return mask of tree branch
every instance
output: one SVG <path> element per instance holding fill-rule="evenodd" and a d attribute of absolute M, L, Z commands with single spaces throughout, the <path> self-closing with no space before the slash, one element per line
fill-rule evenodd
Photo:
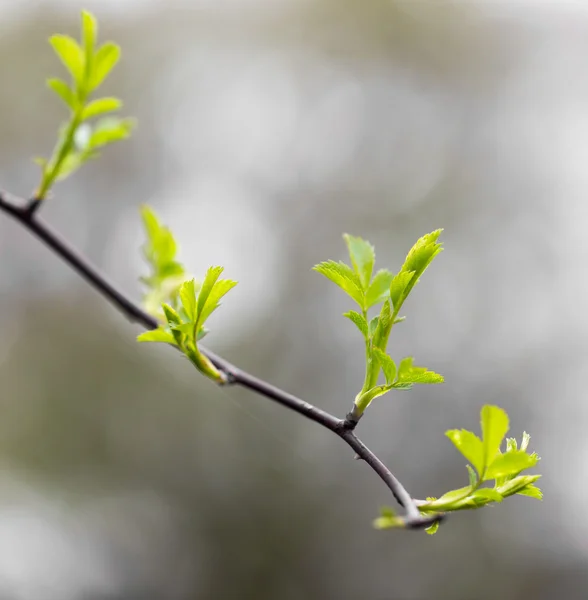
<path fill-rule="evenodd" d="M 280 404 L 323 426 L 343 439 L 355 452 L 357 456 L 365 461 L 383 481 L 406 512 L 404 519 L 406 526 L 412 528 L 425 528 L 444 517 L 439 514 L 425 517 L 420 514 L 416 501 L 408 493 L 398 480 L 374 453 L 369 450 L 353 432 L 358 421 L 349 413 L 345 419 L 341 419 L 244 371 L 207 349 L 201 347 L 201 352 L 211 360 L 215 367 L 225 375 L 225 384 L 239 385 Z M 156 329 L 160 323 L 125 295 L 82 255 L 37 215 L 39 203 L 36 199 L 28 201 L 0 190 L 0 210 L 12 217 L 59 256 L 85 280 L 125 315 L 130 321 L 139 323 L 147 329 Z"/>

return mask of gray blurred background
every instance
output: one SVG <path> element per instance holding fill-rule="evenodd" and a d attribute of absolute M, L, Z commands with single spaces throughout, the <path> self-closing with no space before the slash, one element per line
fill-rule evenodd
<path fill-rule="evenodd" d="M 43 215 L 136 299 L 141 298 L 140 203 L 149 202 L 178 235 L 183 262 L 197 275 L 215 263 L 240 282 L 214 317 L 207 345 L 242 367 L 337 414 L 345 414 L 361 384 L 363 349 L 358 332 L 340 314 L 352 307 L 334 286 L 310 270 L 319 260 L 345 258 L 343 231 L 366 237 L 376 245 L 380 267 L 399 268 L 410 245 L 422 234 L 443 226 L 445 248 L 405 306 L 407 321 L 393 332 L 390 350 L 446 375 L 446 384 L 390 395 L 375 402 L 358 432 L 418 498 L 465 485 L 464 462 L 443 434 L 450 427 L 477 428 L 482 404 L 500 404 L 511 416 L 511 436 L 528 430 L 541 460 L 543 503 L 519 496 L 497 507 L 453 516 L 438 534 L 373 531 L 371 521 L 391 498 L 380 481 L 331 433 L 241 389 L 218 390 L 166 346 L 136 344 L 138 331 L 33 238 L 3 216 L 0 225 L 0 598 L 12 600 L 176 599 L 383 600 L 588 598 L 586 494 L 587 420 L 585 385 L 588 354 L 586 199 L 588 188 L 588 5 L 581 0 L 492 1 L 274 0 L 40 2 L 0 1 L 0 187 L 28 196 L 39 180 L 32 157 L 49 153 L 65 110 L 44 86 L 45 77 L 64 75 L 46 40 L 54 32 L 78 34 L 80 8 L 91 8 L 100 19 L 101 37 L 121 43 L 124 58 L 104 88 L 125 100 L 125 113 L 139 118 L 137 133 L 57 188 Z"/>

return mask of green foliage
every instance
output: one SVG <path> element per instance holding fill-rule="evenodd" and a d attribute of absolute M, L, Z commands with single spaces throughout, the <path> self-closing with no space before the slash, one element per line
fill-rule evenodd
<path fill-rule="evenodd" d="M 210 316 L 220 305 L 220 300 L 236 285 L 236 281 L 219 279 L 223 271 L 223 267 L 210 267 L 200 285 L 193 279 L 186 280 L 185 268 L 176 259 L 177 245 L 171 231 L 161 224 L 153 210 L 147 206 L 142 206 L 142 217 L 147 239 L 143 247 L 144 255 L 151 269 L 150 276 L 140 278 L 147 288 L 144 303 L 147 310 L 163 321 L 159 328 L 140 334 L 137 339 L 141 342 L 162 342 L 177 346 L 201 372 L 215 381 L 222 383 L 224 378 L 207 357 L 202 354 L 198 348 L 198 343 L 206 334 L 205 323 Z"/>
<path fill-rule="evenodd" d="M 35 159 L 42 171 L 40 184 L 34 196 L 38 200 L 44 199 L 55 182 L 62 180 L 69 176 L 90 159 L 97 157 L 104 146 L 129 137 L 134 125 L 134 120 L 111 116 L 122 107 L 122 101 L 114 97 L 106 97 L 90 100 L 91 94 L 95 92 L 112 70 L 120 58 L 120 47 L 112 42 L 107 42 L 97 47 L 97 35 L 98 25 L 93 15 L 86 11 L 81 11 L 82 29 L 81 44 L 68 35 L 52 35 L 49 41 L 55 52 L 67 70 L 71 80 L 70 84 L 58 78 L 47 79 L 47 85 L 65 105 L 69 111 L 69 120 L 61 127 L 59 136 L 51 157 Z M 100 118 L 92 124 L 88 121 L 96 118 Z"/>
<path fill-rule="evenodd" d="M 344 314 L 357 328 L 364 338 L 365 347 L 366 373 L 363 386 L 356 397 L 354 410 L 356 417 L 360 417 L 373 399 L 395 389 L 409 389 L 415 384 L 430 384 L 443 382 L 443 376 L 421 367 L 414 366 L 412 357 L 403 359 L 397 369 L 394 360 L 385 352 L 392 327 L 404 319 L 397 314 L 425 270 L 442 249 L 438 239 L 442 230 L 440 229 L 421 237 L 409 252 L 400 271 L 395 274 L 386 269 L 379 269 L 374 276 L 375 248 L 360 237 L 344 234 L 351 265 L 342 262 L 326 261 L 315 266 L 314 270 L 324 275 L 344 291 L 359 307 L 361 312 L 351 310 Z M 368 310 L 381 303 L 379 315 L 369 319 Z M 384 373 L 386 383 L 378 385 L 380 370 Z"/>
<path fill-rule="evenodd" d="M 539 460 L 537 453 L 527 453 L 530 436 L 524 432 L 520 449 L 518 449 L 516 440 L 509 438 L 506 442 L 505 453 L 499 451 L 509 427 L 509 421 L 506 412 L 499 407 L 487 405 L 482 408 L 481 415 L 482 438 L 467 430 L 450 430 L 445 433 L 456 448 L 470 464 L 466 465 L 468 471 L 469 485 L 446 493 L 439 498 L 431 498 L 419 503 L 419 509 L 423 515 L 480 508 L 492 503 L 500 503 L 506 498 L 517 494 L 541 500 L 543 492 L 534 485 L 541 475 L 521 475 L 522 472 L 535 466 Z M 387 507 L 375 522 L 375 526 L 382 529 L 403 526 Z M 484 482 L 494 481 L 493 487 L 481 487 Z M 428 528 L 427 533 L 434 533 L 436 528 Z"/>
<path fill-rule="evenodd" d="M 143 254 L 150 267 L 150 275 L 140 278 L 147 289 L 143 302 L 145 309 L 150 313 L 160 318 L 164 317 L 162 306 L 163 302 L 176 306 L 178 293 L 181 285 L 186 278 L 186 272 L 181 263 L 176 260 L 177 244 L 170 230 L 161 224 L 153 210 L 145 205 L 140 209 L 147 239 L 143 247 Z"/>

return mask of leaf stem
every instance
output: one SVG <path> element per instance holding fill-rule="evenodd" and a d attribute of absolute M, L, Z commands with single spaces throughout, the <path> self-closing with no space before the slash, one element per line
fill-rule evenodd
<path fill-rule="evenodd" d="M 65 131 L 63 137 L 59 142 L 48 164 L 52 167 L 48 172 L 44 166 L 43 170 L 41 182 L 34 195 L 35 207 L 44 199 L 58 176 L 62 165 L 69 154 L 74 141 L 75 134 L 82 121 L 82 116 L 84 108 L 84 102 L 78 99 L 76 108 L 73 112 Z"/>

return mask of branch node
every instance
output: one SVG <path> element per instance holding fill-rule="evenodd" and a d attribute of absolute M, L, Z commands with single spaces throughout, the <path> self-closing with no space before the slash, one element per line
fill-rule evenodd
<path fill-rule="evenodd" d="M 43 200 L 34 196 L 28 203 L 24 209 L 23 207 L 23 216 L 31 220 L 35 214 L 40 207 Z"/>

